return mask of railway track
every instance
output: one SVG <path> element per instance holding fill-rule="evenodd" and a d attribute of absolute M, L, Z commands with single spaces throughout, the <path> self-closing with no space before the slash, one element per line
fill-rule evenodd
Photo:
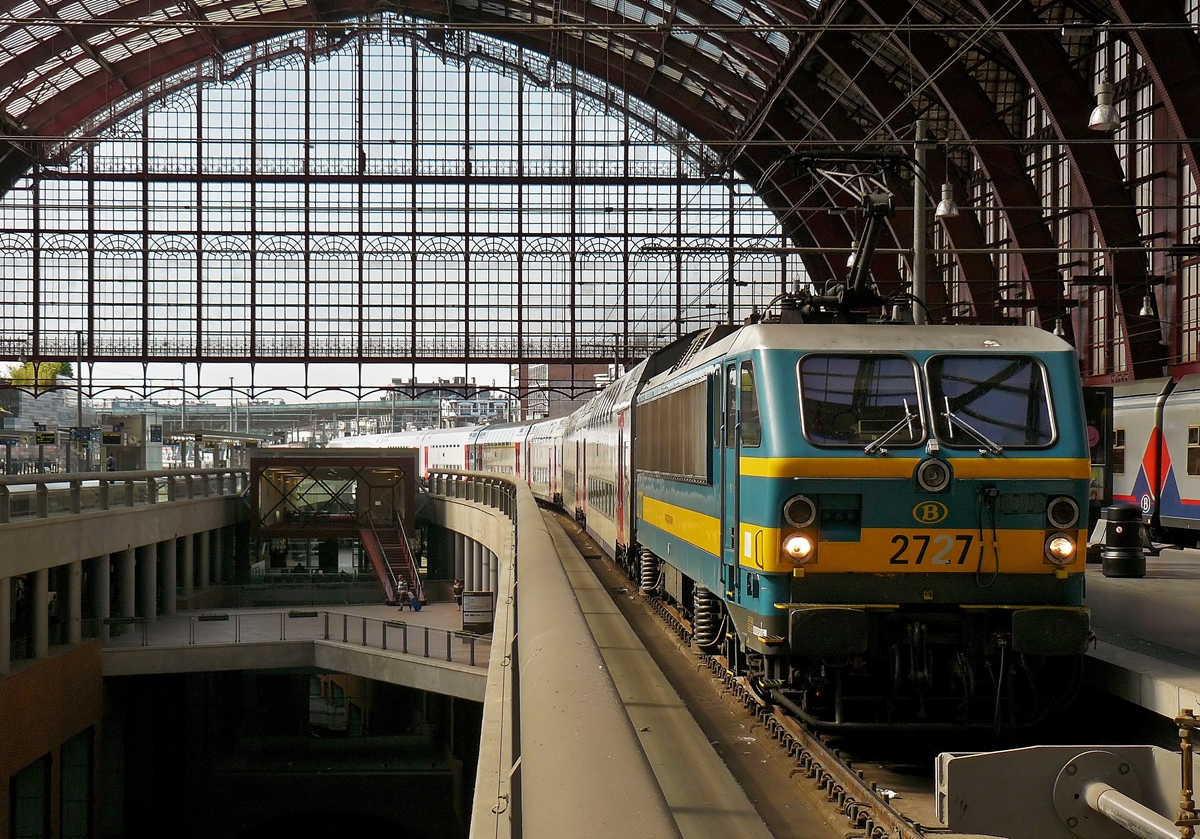
<path fill-rule="evenodd" d="M 731 673 L 723 656 L 698 654 L 698 658 L 741 706 L 796 763 L 792 775 L 807 778 L 848 821 L 855 835 L 870 839 L 920 839 L 929 833 L 928 828 L 919 825 L 894 808 L 877 783 L 871 780 L 837 749 L 830 746 L 822 735 L 807 728 L 798 721 L 766 703 L 750 688 L 745 679 Z M 670 605 L 658 599 L 644 598 L 646 603 L 681 639 L 690 642 L 692 625 Z"/>

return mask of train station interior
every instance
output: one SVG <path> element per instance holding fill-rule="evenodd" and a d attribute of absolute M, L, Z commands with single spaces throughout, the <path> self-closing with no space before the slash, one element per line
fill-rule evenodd
<path fill-rule="evenodd" d="M 341 437 L 565 418 L 657 352 L 681 365 L 744 325 L 782 323 L 874 324 L 879 328 L 1029 328 L 1073 358 L 1087 421 L 1053 429 L 1055 442 L 1086 436 L 1070 478 L 1088 483 L 1082 522 L 1044 528 L 1036 547 L 1077 526 L 1113 574 L 1086 572 L 1095 644 L 1082 666 L 1090 685 L 1169 721 L 1200 704 L 1200 611 L 1188 600 L 1200 557 L 1200 0 L 458 0 L 388 3 L 26 0 L 0 18 L 0 836 L 12 839 L 386 832 L 408 836 L 531 835 L 558 816 L 553 795 L 538 799 L 531 762 L 488 709 L 515 690 L 505 632 L 517 637 L 509 562 L 537 541 L 516 512 L 538 476 L 519 467 L 502 479 L 427 477 L 428 451 L 321 448 Z M 879 465 L 911 421 L 908 403 L 855 451 Z M 659 827 L 602 824 L 638 835 L 705 835 L 705 823 L 755 836 L 760 827 L 699 819 Z M 943 421 L 994 463 L 1004 449 L 956 417 L 946 397 Z M 984 534 L 1008 508 L 982 501 L 962 532 Z M 641 496 L 605 515 L 642 517 Z M 777 463 L 754 477 L 791 477 Z"/>

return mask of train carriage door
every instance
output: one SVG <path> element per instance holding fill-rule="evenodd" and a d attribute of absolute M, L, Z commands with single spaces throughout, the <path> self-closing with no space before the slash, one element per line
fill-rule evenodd
<path fill-rule="evenodd" d="M 616 520 L 617 532 L 615 544 L 623 549 L 627 546 L 625 523 L 625 478 L 626 464 L 625 429 L 625 412 L 618 412 L 617 418 L 616 477 Z"/>
<path fill-rule="evenodd" d="M 740 381 L 736 364 L 727 364 L 725 371 L 722 447 L 722 537 L 721 541 L 722 563 L 722 580 L 725 586 L 725 596 L 736 601 L 740 586 L 738 560 L 740 520 L 739 496 L 740 482 L 738 405 Z"/>

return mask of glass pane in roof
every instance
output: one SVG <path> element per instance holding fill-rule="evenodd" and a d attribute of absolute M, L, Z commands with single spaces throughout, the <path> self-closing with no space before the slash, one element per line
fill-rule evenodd
<path fill-rule="evenodd" d="M 92 17 L 100 17 L 120 7 L 121 4 L 115 0 L 82 0 L 83 5 L 87 8 Z"/>
<path fill-rule="evenodd" d="M 14 30 L 7 34 L 0 43 L 0 48 L 14 55 L 19 55 L 37 43 L 29 30 L 24 28 Z"/>
<path fill-rule="evenodd" d="M 696 45 L 697 49 L 702 53 L 716 60 L 720 60 L 724 54 L 724 50 L 716 44 L 706 39 L 699 39 Z"/>
<path fill-rule="evenodd" d="M 712 4 L 713 8 L 728 18 L 735 20 L 741 19 L 745 14 L 745 10 L 743 6 L 730 0 L 712 0 Z"/>
<path fill-rule="evenodd" d="M 10 13 L 11 18 L 16 19 L 24 19 L 37 18 L 42 16 L 41 11 L 37 4 L 32 1 L 21 3 L 14 7 Z"/>

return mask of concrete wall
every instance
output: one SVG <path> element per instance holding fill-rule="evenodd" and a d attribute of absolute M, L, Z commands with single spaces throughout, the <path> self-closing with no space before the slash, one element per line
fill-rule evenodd
<path fill-rule="evenodd" d="M 95 728 L 98 741 L 103 710 L 103 687 L 101 677 L 101 647 L 98 641 L 69 649 L 47 660 L 0 680 L 0 785 L 0 834 L 5 834 L 10 823 L 9 779 L 20 770 L 47 754 L 51 755 L 50 786 L 51 836 L 59 836 L 61 762 L 60 751 L 62 744 L 91 727 Z"/>

